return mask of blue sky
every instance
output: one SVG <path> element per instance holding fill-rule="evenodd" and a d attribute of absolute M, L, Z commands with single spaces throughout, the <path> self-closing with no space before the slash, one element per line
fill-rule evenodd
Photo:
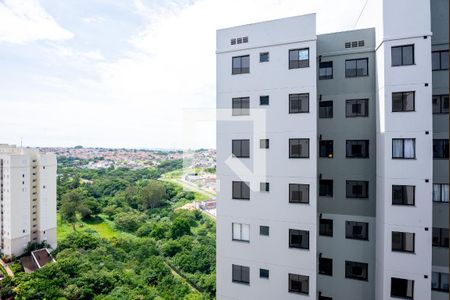
<path fill-rule="evenodd" d="M 107 147 L 183 148 L 215 147 L 214 111 L 215 103 L 215 29 L 308 13 L 317 11 L 317 33 L 323 33 L 371 26 L 370 22 L 355 24 L 366 0 L 314 0 L 177 0 L 171 1 L 145 0 L 0 0 L 0 143 L 23 144 L 27 146 L 72 146 L 77 145 Z M 187 132 L 186 120 L 193 117 L 193 111 L 198 119 L 192 132 Z"/>

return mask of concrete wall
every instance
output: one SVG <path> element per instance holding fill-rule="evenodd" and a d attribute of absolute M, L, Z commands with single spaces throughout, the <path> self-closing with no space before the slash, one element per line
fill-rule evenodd
<path fill-rule="evenodd" d="M 217 135 L 217 175 L 218 179 L 217 224 L 217 299 L 316 299 L 316 186 L 317 176 L 315 159 L 317 134 L 316 123 L 316 67 L 315 14 L 243 26 L 217 31 L 217 104 L 218 112 Z M 310 138 L 309 159 L 289 159 L 288 138 Z M 310 185 L 310 204 L 290 204 L 288 194 L 289 183 L 304 183 Z M 310 93 L 310 113 L 289 114 L 288 96 L 293 93 Z M 308 230 L 310 235 L 310 250 L 289 249 L 288 237 L 289 229 Z M 309 276 L 309 296 L 288 293 L 288 273 Z M 289 49 L 309 48 L 310 67 L 290 70 L 288 63 Z M 231 158 L 231 140 L 243 138 L 251 139 L 250 159 Z M 231 200 L 231 184 L 233 180 L 249 181 L 251 185 L 250 201 Z M 230 115 L 233 97 L 250 97 L 250 116 L 238 117 Z M 250 224 L 250 243 L 231 241 L 231 227 L 233 222 Z M 232 56 L 250 55 L 250 74 L 231 75 Z M 250 266 L 250 285 L 244 285 L 232 282 L 231 264 Z M 248 37 L 249 43 L 231 46 L 230 38 Z M 259 138 L 270 138 L 270 149 L 259 149 Z M 270 225 L 270 236 L 259 236 L 259 225 Z M 259 107 L 259 97 L 263 95 L 269 95 L 270 106 Z M 259 52 L 270 52 L 270 62 L 259 63 Z M 259 278 L 259 268 L 267 268 L 270 272 L 270 280 Z M 270 182 L 270 192 L 259 192 L 260 182 Z"/>

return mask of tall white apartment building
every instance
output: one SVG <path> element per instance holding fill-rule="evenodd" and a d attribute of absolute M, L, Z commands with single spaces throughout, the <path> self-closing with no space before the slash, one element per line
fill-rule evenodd
<path fill-rule="evenodd" d="M 30 242 L 35 243 L 47 242 L 54 250 L 57 244 L 56 203 L 56 174 L 57 168 L 56 155 L 49 153 L 40 153 L 37 149 L 23 148 L 6 145 L 0 145 L 0 212 L 1 252 L 6 255 L 20 255 Z"/>
<path fill-rule="evenodd" d="M 307 15 L 217 30 L 217 299 L 317 299 L 322 300 L 421 299 L 448 299 L 449 247 L 448 168 L 449 149 L 448 134 L 449 89 L 448 82 L 448 0 L 370 0 L 366 14 L 376 14 L 377 20 L 375 28 L 364 29 L 317 35 L 315 14 Z"/>

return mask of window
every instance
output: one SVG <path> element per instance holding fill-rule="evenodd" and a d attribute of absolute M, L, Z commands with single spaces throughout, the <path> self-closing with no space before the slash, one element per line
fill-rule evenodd
<path fill-rule="evenodd" d="M 260 105 L 269 105 L 269 96 L 260 96 Z"/>
<path fill-rule="evenodd" d="M 320 219 L 319 222 L 319 235 L 324 236 L 328 236 L 332 237 L 333 235 L 333 220 L 331 219 Z"/>
<path fill-rule="evenodd" d="M 391 297 L 396 297 L 409 299 L 413 299 L 414 297 L 414 281 L 410 280 L 392 277 L 391 280 Z"/>
<path fill-rule="evenodd" d="M 325 275 L 332 276 L 333 264 L 333 263 L 332 259 L 328 258 L 319 257 L 319 274 Z"/>
<path fill-rule="evenodd" d="M 259 270 L 260 276 L 259 274 L 260 278 L 264 278 L 269 279 L 269 270 L 265 269 L 261 269 Z"/>
<path fill-rule="evenodd" d="M 327 62 L 320 62 L 319 65 L 319 80 L 328 79 L 332 79 L 333 77 L 333 62 L 331 61 Z"/>
<path fill-rule="evenodd" d="M 439 247 L 443 247 L 448 248 L 449 246 L 449 229 L 447 228 L 435 228 L 434 226 L 432 234 L 432 246 Z"/>
<path fill-rule="evenodd" d="M 415 186 L 409 185 L 392 185 L 392 204 L 395 205 L 415 205 Z"/>
<path fill-rule="evenodd" d="M 309 203 L 309 185 L 307 184 L 289 184 L 289 203 Z"/>
<path fill-rule="evenodd" d="M 244 55 L 246 56 L 241 56 L 233 57 L 232 60 L 232 73 L 233 75 L 238 74 L 250 73 L 250 56 L 248 55 Z"/>
<path fill-rule="evenodd" d="M 392 112 L 403 112 L 414 111 L 415 109 L 415 92 L 413 91 L 409 91 L 407 92 L 398 92 L 392 93 Z"/>
<path fill-rule="evenodd" d="M 242 139 L 244 140 L 232 140 L 232 152 L 233 156 L 240 158 L 249 158 L 250 156 L 250 149 L 249 151 L 250 145 L 250 140 L 246 140 Z"/>
<path fill-rule="evenodd" d="M 250 100 L 249 97 L 243 97 L 239 98 L 233 98 L 232 101 L 232 115 L 234 116 L 249 115 L 250 110 L 249 107 Z"/>
<path fill-rule="evenodd" d="M 269 236 L 269 232 L 270 230 L 269 226 L 260 226 L 260 235 L 267 236 Z"/>
<path fill-rule="evenodd" d="M 414 233 L 402 232 L 393 231 L 392 234 L 392 251 L 407 252 L 414 253 L 415 249 L 415 235 Z"/>
<path fill-rule="evenodd" d="M 269 139 L 260 139 L 260 148 L 263 149 L 269 149 Z"/>
<path fill-rule="evenodd" d="M 415 139 L 392 139 L 392 158 L 397 159 L 415 159 Z"/>
<path fill-rule="evenodd" d="M 260 62 L 269 62 L 269 52 L 261 52 L 260 55 Z"/>
<path fill-rule="evenodd" d="M 444 50 L 440 51 L 433 51 L 432 54 L 432 69 L 433 71 L 440 70 L 448 70 L 448 50 Z"/>
<path fill-rule="evenodd" d="M 309 48 L 304 48 L 302 49 L 297 49 L 289 50 L 289 69 L 302 68 L 309 67 Z"/>
<path fill-rule="evenodd" d="M 349 158 L 368 158 L 369 156 L 369 140 L 347 140 L 346 143 L 346 157 Z"/>
<path fill-rule="evenodd" d="M 234 199 L 238 199 L 249 200 L 250 198 L 250 189 L 249 184 L 248 182 L 238 181 L 233 181 L 232 184 L 232 198 Z"/>
<path fill-rule="evenodd" d="M 269 182 L 261 182 L 260 185 L 260 191 L 263 192 L 269 192 L 270 190 L 270 186 Z"/>
<path fill-rule="evenodd" d="M 448 159 L 449 157 L 449 140 L 447 139 L 433 139 L 433 158 L 438 159 Z"/>
<path fill-rule="evenodd" d="M 333 101 L 331 100 L 327 100 L 329 101 L 320 101 L 319 104 L 319 118 L 333 118 Z"/>
<path fill-rule="evenodd" d="M 368 76 L 368 58 L 364 58 L 360 59 L 356 59 L 346 60 L 345 63 L 345 75 L 347 78 Z"/>
<path fill-rule="evenodd" d="M 367 117 L 368 115 L 368 99 L 354 99 L 350 100 L 346 100 L 346 117 Z"/>
<path fill-rule="evenodd" d="M 238 283 L 249 284 L 250 282 L 250 277 L 249 279 L 250 273 L 250 268 L 245 266 L 235 265 L 233 263 L 232 268 L 232 281 Z"/>
<path fill-rule="evenodd" d="M 346 197 L 349 198 L 368 198 L 368 192 L 369 182 L 367 181 L 353 181 L 347 180 L 346 183 Z"/>
<path fill-rule="evenodd" d="M 249 224 L 233 223 L 232 226 L 232 240 L 235 241 L 240 241 L 249 242 L 250 234 L 250 226 Z"/>
<path fill-rule="evenodd" d="M 369 224 L 364 222 L 346 221 L 346 238 L 349 239 L 368 240 L 368 228 Z"/>
<path fill-rule="evenodd" d="M 392 66 L 414 65 L 414 45 L 404 45 L 402 46 L 396 46 L 391 48 L 391 58 Z"/>
<path fill-rule="evenodd" d="M 300 275 L 296 274 L 291 274 L 290 272 L 289 277 L 289 292 L 294 293 L 306 294 L 307 296 L 309 293 L 309 276 Z"/>
<path fill-rule="evenodd" d="M 448 114 L 449 112 L 449 95 L 434 95 L 432 98 L 433 110 L 433 114 Z"/>
<path fill-rule="evenodd" d="M 309 249 L 309 231 L 292 229 L 289 229 L 289 248 L 308 249 Z"/>
<path fill-rule="evenodd" d="M 321 140 L 319 143 L 319 156 L 325 158 L 333 158 L 333 141 L 331 140 Z"/>
<path fill-rule="evenodd" d="M 333 197 L 333 180 L 320 180 L 319 183 L 319 196 L 332 197 Z"/>
<path fill-rule="evenodd" d="M 449 185 L 447 184 L 433 184 L 433 201 L 436 202 L 443 202 L 448 203 L 449 199 Z"/>
<path fill-rule="evenodd" d="M 305 93 L 301 94 L 290 94 L 289 97 L 289 113 L 308 113 L 309 111 L 309 95 L 308 93 Z"/>
<path fill-rule="evenodd" d="M 345 277 L 350 279 L 354 279 L 367 281 L 368 279 L 368 265 L 369 264 L 365 263 L 350 261 L 346 261 L 345 264 Z"/>
<path fill-rule="evenodd" d="M 434 272 L 432 272 L 432 290 L 444 292 L 449 292 L 449 278 L 448 273 Z"/>
<path fill-rule="evenodd" d="M 309 139 L 303 139 L 289 139 L 289 158 L 309 158 Z"/>

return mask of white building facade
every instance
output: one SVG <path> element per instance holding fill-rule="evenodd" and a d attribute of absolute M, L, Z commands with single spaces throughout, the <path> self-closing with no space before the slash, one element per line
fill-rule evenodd
<path fill-rule="evenodd" d="M 448 0 L 393 1 L 375 0 L 369 6 L 378 17 L 376 28 L 317 35 L 315 14 L 217 30 L 217 299 L 355 299 L 448 299 L 448 13 Z"/>
<path fill-rule="evenodd" d="M 46 241 L 54 250 L 57 244 L 56 227 L 56 178 L 57 164 L 55 154 L 41 153 L 37 150 L 6 145 L 0 145 L 0 179 L 1 187 L 0 191 L 1 209 L 1 251 L 4 255 L 15 256 L 21 255 L 29 243 L 40 243 Z"/>

